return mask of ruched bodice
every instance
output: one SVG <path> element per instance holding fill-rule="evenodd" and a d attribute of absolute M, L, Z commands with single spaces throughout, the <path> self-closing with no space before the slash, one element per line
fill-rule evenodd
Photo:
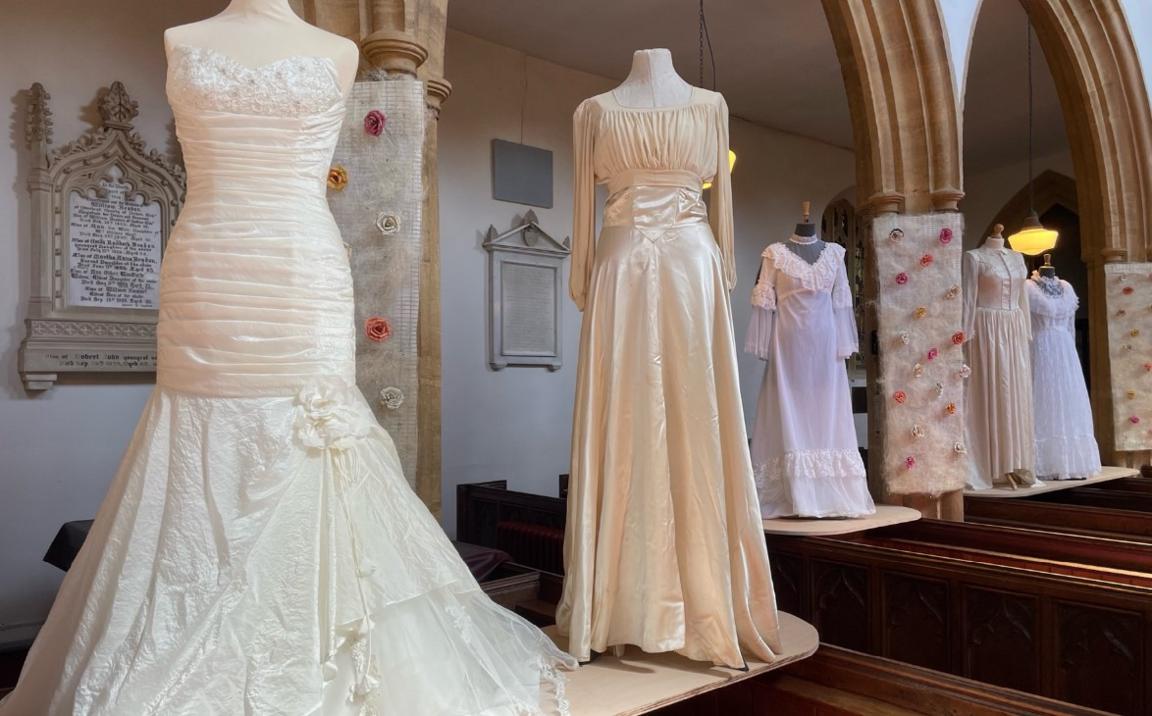
<path fill-rule="evenodd" d="M 623 205 L 626 213 L 651 217 L 690 217 L 693 221 L 707 218 L 720 255 L 726 288 L 732 289 L 736 277 L 734 256 L 730 177 L 728 170 L 728 111 L 723 95 L 694 87 L 690 100 L 683 105 L 653 108 L 636 108 L 620 105 L 611 92 L 584 100 L 574 113 L 574 217 L 570 289 L 574 302 L 583 310 L 597 250 L 595 231 L 595 185 L 606 184 L 609 194 L 605 220 L 617 218 Z M 705 213 L 700 191 L 705 180 L 714 182 L 709 208 Z"/>
<path fill-rule="evenodd" d="M 246 396 L 295 394 L 304 380 L 327 377 L 354 377 L 354 343 L 352 291 L 346 252 L 325 198 L 326 178 L 345 110 L 333 63 L 325 58 L 297 57 L 249 68 L 215 51 L 175 47 L 166 84 L 189 177 L 187 199 L 170 239 L 163 264 L 158 337 L 158 383 L 187 392 L 217 395 Z"/>

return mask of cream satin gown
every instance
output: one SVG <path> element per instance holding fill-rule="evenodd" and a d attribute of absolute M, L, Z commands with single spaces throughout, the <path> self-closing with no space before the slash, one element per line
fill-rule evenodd
<path fill-rule="evenodd" d="M 1025 484 L 1037 484 L 1034 474 L 1036 460 L 1030 347 L 1031 335 L 1028 293 L 1025 286 L 1029 274 L 1022 254 L 1006 248 L 982 247 L 965 252 L 963 260 L 964 303 L 963 312 L 966 358 L 972 372 L 966 387 L 966 439 L 971 460 L 967 484 L 970 489 L 988 489 L 1005 483 L 1010 472 Z"/>
<path fill-rule="evenodd" d="M 745 662 L 740 648 L 765 661 L 780 651 L 776 606 L 755 489 L 740 396 L 729 297 L 735 278 L 729 168 L 727 108 L 721 95 L 697 88 L 687 105 L 643 110 L 621 106 L 610 92 L 584 101 L 575 113 L 575 198 L 571 288 L 573 299 L 584 312 L 573 428 L 571 474 L 565 544 L 565 580 L 557 627 L 569 636 L 569 652 L 583 661 L 612 645 L 634 644 L 649 652 L 677 651 L 689 658 L 740 668 Z M 608 196 L 599 242 L 594 240 L 596 182 L 607 184 Z M 701 184 L 714 178 L 710 213 L 701 200 Z"/>
<path fill-rule="evenodd" d="M 405 482 L 393 443 L 355 387 L 353 297 L 347 254 L 325 200 L 325 180 L 345 109 L 331 60 L 299 56 L 250 69 L 216 52 L 178 46 L 170 61 L 167 87 L 189 176 L 187 200 L 170 240 L 162 270 L 157 385 L 85 545 L 68 574 L 14 691 L 0 707 L 1 716 L 85 714 L 136 716 L 555 713 L 563 709 L 558 668 L 574 666 L 539 630 L 486 598 L 437 523 Z"/>

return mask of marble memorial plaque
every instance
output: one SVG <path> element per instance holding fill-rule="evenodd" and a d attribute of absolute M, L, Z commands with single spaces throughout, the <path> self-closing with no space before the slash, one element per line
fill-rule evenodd
<path fill-rule="evenodd" d="M 102 191 L 83 194 L 71 192 L 68 209 L 69 231 L 69 264 L 68 305 L 106 308 L 157 309 L 159 303 L 158 286 L 163 236 L 160 205 L 158 201 L 145 202 L 142 196 L 129 194 L 131 187 L 123 182 L 114 179 L 102 181 Z"/>
<path fill-rule="evenodd" d="M 555 267 L 526 264 L 505 260 L 502 269 L 502 321 L 503 353 L 507 355 L 534 356 L 555 355 L 557 334 L 555 303 L 557 277 Z"/>

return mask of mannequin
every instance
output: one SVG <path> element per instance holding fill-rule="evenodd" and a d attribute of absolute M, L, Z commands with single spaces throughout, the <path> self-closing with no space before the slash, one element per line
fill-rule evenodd
<path fill-rule="evenodd" d="M 687 104 L 692 100 L 695 88 L 678 75 L 673 65 L 671 54 L 668 49 L 647 49 L 634 52 L 632 65 L 629 73 L 624 82 L 612 91 L 613 98 L 622 106 L 633 108 L 649 108 L 670 107 Z"/>
<path fill-rule="evenodd" d="M 822 254 L 825 247 L 825 242 L 816 236 L 816 226 L 810 222 L 810 202 L 805 200 L 802 204 L 802 222 L 795 225 L 794 235 L 789 238 L 787 245 L 790 250 L 809 264 L 815 264 Z"/>
<path fill-rule="evenodd" d="M 1036 484 L 1032 376 L 1030 348 L 1031 332 L 1027 284 L 1028 272 L 1023 255 L 1008 248 L 1002 233 L 1004 226 L 996 223 L 992 233 L 979 248 L 965 252 L 963 259 L 964 302 L 962 339 L 971 374 L 966 386 L 966 439 L 971 457 L 968 484 L 970 489 L 989 489 L 1004 481 L 1014 488 Z"/>
<path fill-rule="evenodd" d="M 310 56 L 332 58 L 342 91 L 346 93 L 355 80 L 359 62 L 359 47 L 350 40 L 317 28 L 301 19 L 293 11 L 288 0 L 232 0 L 222 12 L 210 18 L 166 30 L 164 36 L 166 54 L 171 55 L 174 47 L 180 46 L 217 52 L 250 69 L 256 69 L 290 57 Z"/>

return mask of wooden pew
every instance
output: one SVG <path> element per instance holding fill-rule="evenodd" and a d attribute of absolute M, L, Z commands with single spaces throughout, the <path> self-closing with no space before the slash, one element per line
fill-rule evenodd
<path fill-rule="evenodd" d="M 817 626 L 823 643 L 958 677 L 1115 713 L 1152 715 L 1152 531 L 1142 531 L 1143 541 L 1089 533 L 1091 525 L 1081 511 L 1085 534 L 1060 534 L 1042 529 L 925 520 L 851 536 L 818 538 L 768 537 L 779 607 Z M 498 519 L 517 522 L 536 521 L 562 535 L 565 500 L 510 492 L 499 483 L 461 487 L 459 510 L 470 516 L 458 528 L 458 539 L 501 548 L 523 561 L 509 545 L 483 541 L 499 539 L 496 525 L 480 523 Z M 1139 512 L 1125 526 L 1134 532 L 1148 528 Z M 826 705 L 797 713 L 840 713 Z M 1037 508 L 1056 511 L 1070 506 L 1035 502 Z M 998 713 L 1049 713 L 1022 708 Z M 935 713 L 993 713 L 997 711 L 960 710 Z M 559 540 L 548 537 L 549 549 L 559 549 Z M 538 616 L 546 620 L 549 606 L 543 605 Z M 984 501 L 997 504 L 1033 500 Z M 877 713 L 905 713 L 881 708 Z"/>

